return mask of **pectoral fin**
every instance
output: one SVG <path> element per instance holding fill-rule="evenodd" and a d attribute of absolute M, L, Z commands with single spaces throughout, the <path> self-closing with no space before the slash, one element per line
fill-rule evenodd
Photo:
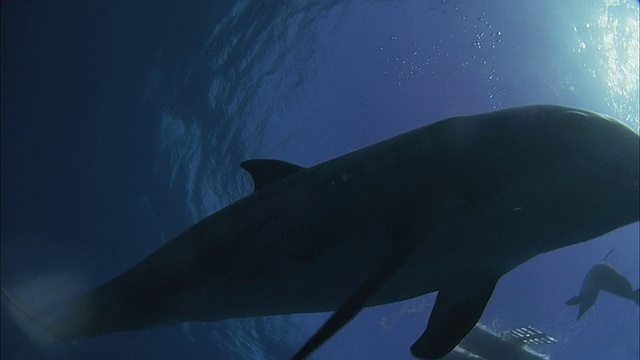
<path fill-rule="evenodd" d="M 424 359 L 438 359 L 446 355 L 457 346 L 460 342 L 478 322 L 499 278 L 500 277 L 491 275 L 475 273 L 450 282 L 450 286 L 440 289 L 426 329 L 417 341 L 411 346 L 411 351 L 414 356 Z"/>
<path fill-rule="evenodd" d="M 409 234 L 414 228 L 416 222 L 414 218 L 402 231 L 392 236 L 396 247 L 391 255 L 387 259 L 379 270 L 371 274 L 367 279 L 338 309 L 292 358 L 291 360 L 300 360 L 305 359 L 336 333 L 345 325 L 358 314 L 371 298 L 375 295 L 388 279 L 392 277 L 397 271 L 406 261 L 417 247 L 422 243 L 421 239 L 414 237 Z"/>

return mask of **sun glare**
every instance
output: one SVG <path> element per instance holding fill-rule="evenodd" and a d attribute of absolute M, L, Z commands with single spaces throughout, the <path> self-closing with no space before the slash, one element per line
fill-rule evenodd
<path fill-rule="evenodd" d="M 606 68 L 606 82 L 609 94 L 608 105 L 620 114 L 628 114 L 628 120 L 631 126 L 638 129 L 638 107 L 640 52 L 639 48 L 640 24 L 638 18 L 638 7 L 629 1 L 625 2 L 618 0 L 607 0 L 598 18 L 597 25 L 600 29 L 601 39 L 593 39 L 601 44 L 601 58 Z"/>

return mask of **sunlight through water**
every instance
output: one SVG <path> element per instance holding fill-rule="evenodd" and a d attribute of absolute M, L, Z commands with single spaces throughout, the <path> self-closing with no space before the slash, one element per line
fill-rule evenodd
<path fill-rule="evenodd" d="M 640 26 L 638 15 L 638 4 L 634 2 L 618 0 L 605 0 L 602 5 L 598 15 L 594 22 L 588 22 L 580 26 L 573 26 L 580 39 L 573 52 L 595 51 L 595 56 L 598 60 L 590 70 L 592 76 L 600 78 L 606 82 L 608 96 L 606 100 L 607 106 L 614 110 L 617 116 L 625 117 L 626 122 L 635 129 L 639 129 L 638 116 L 639 88 L 639 62 L 640 52 L 639 48 Z M 591 43 L 593 48 L 587 49 Z"/>

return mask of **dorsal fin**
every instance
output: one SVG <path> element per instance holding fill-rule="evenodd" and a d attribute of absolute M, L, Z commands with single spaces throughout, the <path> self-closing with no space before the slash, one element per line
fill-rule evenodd
<path fill-rule="evenodd" d="M 297 172 L 306 168 L 280 160 L 266 159 L 256 159 L 252 160 L 246 160 L 239 165 L 250 174 L 254 182 L 254 192 L 259 190 L 273 183 Z"/>

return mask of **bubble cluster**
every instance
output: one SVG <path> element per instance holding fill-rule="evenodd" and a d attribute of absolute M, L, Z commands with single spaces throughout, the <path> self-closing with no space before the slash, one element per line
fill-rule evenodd
<path fill-rule="evenodd" d="M 500 78 L 497 69 L 493 67 L 494 53 L 501 43 L 502 31 L 494 29 L 489 20 L 485 18 L 487 13 L 483 12 L 478 16 L 460 15 L 457 26 L 448 27 L 448 33 L 438 33 L 428 32 L 414 36 L 419 40 L 410 39 L 405 35 L 391 34 L 389 43 L 379 47 L 380 52 L 384 53 L 384 61 L 390 65 L 384 69 L 384 75 L 393 76 L 397 85 L 427 77 L 436 77 L 435 81 L 446 81 L 446 77 L 455 77 L 464 71 L 473 71 L 481 74 L 483 80 L 491 84 L 490 91 L 486 95 L 494 108 L 500 107 L 500 98 L 504 96 L 505 92 L 499 91 L 496 83 Z M 449 18 L 451 14 L 443 14 Z"/>

